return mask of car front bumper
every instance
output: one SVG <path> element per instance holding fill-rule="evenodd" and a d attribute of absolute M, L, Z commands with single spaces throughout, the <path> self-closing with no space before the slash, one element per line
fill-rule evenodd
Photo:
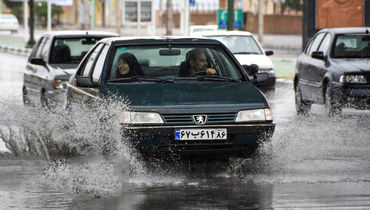
<path fill-rule="evenodd" d="M 54 89 L 46 92 L 46 97 L 48 101 L 48 105 L 54 106 L 59 105 L 60 105 L 64 104 L 66 91 L 63 89 Z"/>
<path fill-rule="evenodd" d="M 237 124 L 193 126 L 152 126 L 124 127 L 124 133 L 130 136 L 131 141 L 138 150 L 145 154 L 166 154 L 171 153 L 183 156 L 190 156 L 194 157 L 201 156 L 203 157 L 208 156 L 226 157 L 235 156 L 244 156 L 249 154 L 255 150 L 261 142 L 268 140 L 272 137 L 275 127 L 275 123 L 263 123 L 259 124 Z M 175 140 L 175 128 L 188 129 L 213 128 L 227 128 L 227 140 Z"/>
<path fill-rule="evenodd" d="M 369 84 L 359 85 L 343 85 L 340 83 L 336 83 L 338 84 L 333 85 L 332 92 L 334 97 L 339 101 L 340 101 L 343 106 L 355 108 L 360 109 L 370 109 L 370 86 Z"/>

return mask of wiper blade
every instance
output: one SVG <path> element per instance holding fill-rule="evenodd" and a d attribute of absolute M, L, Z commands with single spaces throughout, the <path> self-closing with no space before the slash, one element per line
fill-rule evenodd
<path fill-rule="evenodd" d="M 172 80 L 157 78 L 146 77 L 142 77 L 132 76 L 133 77 L 128 77 L 113 79 L 107 81 L 110 82 L 131 82 L 142 81 L 157 82 L 170 83 L 174 83 L 174 81 Z"/>
<path fill-rule="evenodd" d="M 252 52 L 246 52 L 240 51 L 242 52 L 233 52 L 233 54 L 252 54 Z"/>
<path fill-rule="evenodd" d="M 255 52 L 246 52 L 240 51 L 242 52 L 233 52 L 233 54 L 259 54 L 261 53 Z"/>
<path fill-rule="evenodd" d="M 242 80 L 238 80 L 228 77 L 226 77 L 218 75 L 206 75 L 204 76 L 196 77 L 197 80 L 202 81 L 228 81 L 235 82 L 239 82 Z"/>

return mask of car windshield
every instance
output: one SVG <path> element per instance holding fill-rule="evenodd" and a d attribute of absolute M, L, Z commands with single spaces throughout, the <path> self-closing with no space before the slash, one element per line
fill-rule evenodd
<path fill-rule="evenodd" d="M 148 77 L 157 82 L 180 80 L 219 81 L 239 81 L 243 79 L 242 73 L 235 63 L 227 53 L 221 46 L 213 45 L 180 45 L 173 44 L 169 45 L 131 46 L 121 46 L 116 48 L 108 77 L 109 82 L 117 82 L 144 81 L 143 78 L 148 82 Z M 210 76 L 205 72 L 211 71 Z"/>
<path fill-rule="evenodd" d="M 208 38 L 212 38 L 217 40 L 221 42 L 229 48 L 232 53 L 237 54 L 262 54 L 262 52 L 256 41 L 252 36 L 232 35 L 224 35 L 222 36 L 219 35 L 215 36 L 207 36 Z"/>
<path fill-rule="evenodd" d="M 370 35 L 368 34 L 353 34 L 349 35 L 338 35 L 336 38 L 334 46 L 333 44 L 332 57 L 335 58 L 370 58 Z"/>
<path fill-rule="evenodd" d="M 50 56 L 50 63 L 53 64 L 58 64 L 62 63 L 64 64 L 75 63 L 79 63 L 88 51 L 94 46 L 96 42 L 100 40 L 102 38 L 92 37 L 83 37 L 79 38 L 57 38 L 54 40 L 52 49 Z"/>

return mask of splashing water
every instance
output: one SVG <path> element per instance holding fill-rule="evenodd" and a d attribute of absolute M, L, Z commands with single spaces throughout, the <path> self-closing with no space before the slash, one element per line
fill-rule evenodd
<path fill-rule="evenodd" d="M 76 193 L 84 192 L 99 197 L 119 191 L 123 180 L 119 177 L 130 178 L 139 177 L 147 174 L 146 170 L 142 163 L 138 154 L 131 146 L 129 137 L 123 135 L 123 129 L 119 122 L 119 117 L 122 112 L 128 109 L 127 103 L 121 100 L 112 100 L 103 104 L 94 105 L 78 104 L 72 104 L 69 110 L 58 108 L 51 109 L 36 107 L 25 107 L 22 105 L 1 105 L 0 114 L 1 118 L 0 137 L 5 143 L 6 147 L 16 156 L 34 156 L 45 157 L 48 161 L 54 157 L 75 155 L 80 156 L 99 156 L 104 155 L 108 160 L 88 160 L 88 163 L 74 165 L 65 161 L 58 160 L 50 163 L 42 174 L 42 178 L 49 181 L 56 186 L 62 186 L 69 191 Z"/>
<path fill-rule="evenodd" d="M 369 135 L 369 113 L 362 114 L 360 113 L 354 114 L 346 113 L 342 116 L 330 118 L 324 116 L 320 116 L 298 117 L 291 122 L 277 125 L 274 135 L 271 141 L 263 144 L 257 156 L 251 159 L 236 159 L 231 162 L 229 169 L 223 176 L 232 176 L 243 177 L 247 180 L 253 180 L 254 182 L 271 183 L 285 183 L 300 182 L 311 183 L 349 181 L 360 182 L 366 182 L 370 181 L 370 176 L 368 172 L 370 169 L 370 142 L 368 141 Z"/>

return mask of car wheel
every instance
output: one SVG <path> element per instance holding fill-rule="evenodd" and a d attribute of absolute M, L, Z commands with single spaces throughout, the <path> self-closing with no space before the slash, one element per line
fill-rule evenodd
<path fill-rule="evenodd" d="M 305 115 L 308 114 L 308 113 L 311 108 L 311 103 L 308 102 L 303 100 L 301 90 L 298 84 L 297 84 L 295 88 L 295 103 L 297 114 L 301 115 Z"/>
<path fill-rule="evenodd" d="M 332 91 L 330 87 L 327 87 L 325 91 L 325 98 L 324 96 L 325 104 L 325 108 L 326 112 L 329 116 L 333 116 L 341 114 L 342 107 L 341 106 L 338 100 L 334 97 L 333 96 Z"/>
<path fill-rule="evenodd" d="M 22 94 L 23 98 L 22 96 L 23 100 L 23 104 L 26 106 L 28 106 L 30 104 L 29 100 L 27 96 L 27 91 L 25 87 L 23 87 Z"/>
<path fill-rule="evenodd" d="M 48 100 L 47 99 L 44 91 L 42 91 L 41 96 L 41 106 L 44 107 L 48 107 Z"/>

